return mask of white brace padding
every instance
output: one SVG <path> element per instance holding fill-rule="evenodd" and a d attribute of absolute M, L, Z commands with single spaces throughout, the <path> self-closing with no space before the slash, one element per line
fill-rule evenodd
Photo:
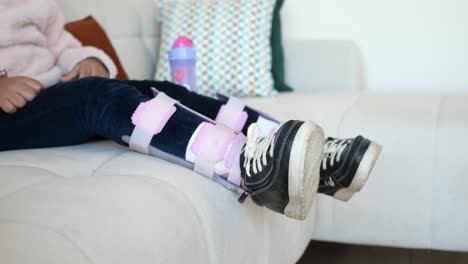
<path fill-rule="evenodd" d="M 232 165 L 231 170 L 228 176 L 228 181 L 236 186 L 241 186 L 242 178 L 241 178 L 240 159 L 240 154 L 238 155 L 236 155 L 235 159 Z"/>
<path fill-rule="evenodd" d="M 138 152 L 148 155 L 149 153 L 149 147 L 153 136 L 161 132 L 161 131 L 168 121 L 170 117 L 176 112 L 175 104 L 178 102 L 163 93 L 161 91 L 155 98 L 139 105 L 132 117 L 132 121 L 135 127 L 130 138 L 129 147 Z"/>
<path fill-rule="evenodd" d="M 217 162 L 222 161 L 227 151 L 230 144 L 237 136 L 232 129 L 220 124 L 216 125 L 205 123 L 205 126 L 199 134 L 192 149 L 196 155 L 194 166 L 194 171 L 212 180 Z"/>

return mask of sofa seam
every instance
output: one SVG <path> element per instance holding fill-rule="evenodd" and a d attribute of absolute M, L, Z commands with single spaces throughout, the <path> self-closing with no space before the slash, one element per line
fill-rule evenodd
<path fill-rule="evenodd" d="M 118 157 L 127 153 L 129 152 L 126 150 L 122 150 L 118 153 L 113 155 L 107 159 L 103 161 L 100 165 L 96 166 L 94 170 L 93 168 L 91 175 L 90 173 L 89 177 L 95 176 L 101 168 L 109 163 Z"/>
<path fill-rule="evenodd" d="M 340 137 L 342 136 L 341 132 L 344 121 L 351 111 L 357 104 L 363 96 L 364 94 L 364 92 L 360 92 L 356 98 L 353 102 L 353 103 L 348 106 L 341 117 L 337 128 L 336 134 Z M 331 209 L 332 220 L 333 226 L 336 225 L 337 213 L 336 214 L 337 208 L 336 210 L 337 204 L 337 203 L 330 201 L 328 201 L 332 204 Z"/>
<path fill-rule="evenodd" d="M 439 99 L 435 121 L 434 133 L 433 135 L 434 139 L 433 154 L 433 160 L 431 180 L 431 184 L 430 189 L 431 187 L 430 195 L 431 199 L 430 208 L 430 225 L 429 223 L 430 248 L 433 248 L 434 242 L 434 187 L 436 174 L 436 170 L 439 166 L 437 160 L 439 132 L 442 112 L 442 106 L 446 98 L 445 96 L 441 95 Z"/>
<path fill-rule="evenodd" d="M 1 166 L 21 167 L 26 168 L 31 168 L 41 170 L 49 173 L 52 175 L 48 175 L 49 179 L 40 180 L 33 183 L 27 184 L 22 186 L 18 189 L 6 194 L 7 195 L 0 196 L 0 201 L 7 199 L 9 197 L 24 191 L 28 188 L 35 186 L 36 186 L 49 182 L 58 178 L 66 178 L 63 176 L 58 174 L 47 169 L 37 167 L 29 166 L 17 165 L 5 164 L 1 164 Z"/>
<path fill-rule="evenodd" d="M 44 225 L 23 221 L 12 220 L 8 219 L 0 219 L 0 223 L 7 223 L 16 224 L 35 227 L 41 229 L 50 231 L 64 238 L 70 242 L 73 246 L 79 250 L 86 259 L 88 259 L 89 263 L 96 263 L 86 252 L 74 239 L 65 232 L 61 232 L 60 230 Z"/>
<path fill-rule="evenodd" d="M 19 167 L 35 169 L 42 170 L 50 173 L 55 175 L 56 176 L 66 178 L 67 176 L 62 175 L 56 172 L 42 167 L 27 165 L 23 165 L 8 163 L 0 163 L 0 167 L 3 166 Z"/>
<path fill-rule="evenodd" d="M 50 182 L 57 179 L 54 178 L 52 179 L 42 180 L 34 183 L 23 186 L 20 188 L 14 191 L 0 197 L 0 201 L 3 201 L 15 195 L 25 191 L 30 188 L 33 187 L 39 186 Z"/>
<path fill-rule="evenodd" d="M 45 171 L 55 175 L 56 176 L 60 177 L 64 177 L 65 178 L 67 176 L 64 176 L 56 172 L 50 170 L 46 168 L 35 166 L 28 165 L 24 165 L 8 163 L 0 163 L 0 167 L 3 166 L 19 167 L 28 168 L 37 169 Z"/>
<path fill-rule="evenodd" d="M 361 92 L 356 98 L 353 102 L 353 103 L 348 106 L 341 117 L 339 122 L 338 124 L 337 131 L 337 135 L 340 136 L 341 136 L 341 132 L 343 123 L 347 116 L 355 106 L 365 93 L 363 92 Z"/>
<path fill-rule="evenodd" d="M 187 201 L 187 204 L 190 204 L 190 208 L 194 211 L 199 225 L 203 227 L 202 233 L 201 231 L 201 236 L 205 245 L 210 259 L 210 263 L 216 263 L 214 253 L 209 248 L 215 248 L 214 242 L 207 238 L 205 234 L 209 232 L 210 229 L 206 227 L 205 223 L 202 219 L 201 215 L 197 209 L 197 208 L 185 193 L 182 191 L 175 185 L 170 182 L 148 175 L 144 174 L 138 174 L 132 174 L 135 176 L 140 176 L 138 177 L 130 177 L 132 175 L 126 174 L 125 175 L 121 174 L 114 174 L 114 176 L 120 176 L 127 177 L 136 181 L 142 181 L 149 184 L 154 185 L 149 179 L 158 181 L 168 185 L 174 189 L 177 193 L 182 195 L 184 200 Z"/>
<path fill-rule="evenodd" d="M 215 257 L 213 251 L 209 250 L 209 248 L 215 248 L 214 242 L 212 240 L 208 239 L 206 235 L 204 234 L 209 233 L 206 231 L 211 229 L 207 228 L 204 221 L 202 221 L 201 215 L 200 213 L 194 205 L 193 203 L 185 193 L 180 190 L 177 186 L 167 181 L 163 181 L 163 180 L 152 177 L 151 179 L 166 183 L 183 196 L 185 200 L 189 203 L 191 208 L 195 212 L 197 221 L 199 222 L 200 226 L 203 226 L 203 231 L 201 235 L 207 248 L 206 248 L 209 255 L 210 261 L 210 263 L 216 263 L 215 261 Z M 142 181 L 149 182 L 147 179 L 141 179 Z"/>

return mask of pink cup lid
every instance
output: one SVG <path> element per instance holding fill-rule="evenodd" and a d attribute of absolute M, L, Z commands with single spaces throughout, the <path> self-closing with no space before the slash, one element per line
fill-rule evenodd
<path fill-rule="evenodd" d="M 179 36 L 175 41 L 172 47 L 173 49 L 183 47 L 193 47 L 193 43 L 192 39 L 189 38 L 185 36 Z"/>

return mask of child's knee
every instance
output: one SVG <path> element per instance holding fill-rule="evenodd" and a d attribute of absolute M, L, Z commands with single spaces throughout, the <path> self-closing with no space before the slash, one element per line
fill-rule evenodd
<path fill-rule="evenodd" d="M 128 85 L 123 82 L 113 79 L 98 77 L 87 77 L 75 81 L 78 82 L 77 85 L 80 92 L 85 94 L 88 96 L 96 98 L 109 97 L 117 95 L 127 88 Z"/>
<path fill-rule="evenodd" d="M 61 86 L 61 88 L 73 91 L 75 94 L 84 95 L 98 91 L 98 88 L 106 86 L 111 80 L 106 78 L 96 77 L 87 77 L 83 78 L 64 83 Z"/>
<path fill-rule="evenodd" d="M 144 95 L 139 92 L 139 90 L 123 81 L 112 79 L 96 77 L 87 77 L 71 82 L 69 87 L 62 87 L 65 89 L 69 88 L 73 90 L 73 98 L 81 98 L 80 102 L 87 104 L 108 104 L 111 102 L 119 103 L 121 101 L 127 102 L 133 99 L 140 100 Z"/>
<path fill-rule="evenodd" d="M 103 84 L 109 82 L 113 81 L 112 79 L 100 77 L 90 76 L 92 77 L 86 77 L 72 81 L 72 83 L 74 83 L 81 87 L 89 87 Z"/>

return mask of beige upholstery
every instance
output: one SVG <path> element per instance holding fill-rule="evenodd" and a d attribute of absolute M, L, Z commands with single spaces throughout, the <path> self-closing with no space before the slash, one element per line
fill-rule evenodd
<path fill-rule="evenodd" d="M 313 216 L 306 222 L 294 221 L 255 206 L 249 201 L 244 205 L 237 203 L 235 195 L 217 184 L 186 169 L 149 156 L 138 154 L 108 143 L 95 143 L 74 147 L 6 152 L 0 154 L 0 263 L 150 263 L 293 263 L 300 257 L 312 234 Z"/>
<path fill-rule="evenodd" d="M 468 195 L 464 187 L 468 185 L 467 171 L 468 139 L 468 94 L 397 94 L 341 93 L 294 93 L 267 100 L 255 99 L 252 103 L 283 119 L 293 118 L 314 120 L 323 126 L 325 132 L 330 136 L 351 137 L 361 134 L 374 139 L 383 145 L 381 156 L 366 187 L 348 203 L 339 202 L 328 197 L 320 196 L 317 202 L 317 210 L 315 216 L 314 239 L 350 243 L 433 249 L 468 251 L 468 214 L 465 209 Z"/>

